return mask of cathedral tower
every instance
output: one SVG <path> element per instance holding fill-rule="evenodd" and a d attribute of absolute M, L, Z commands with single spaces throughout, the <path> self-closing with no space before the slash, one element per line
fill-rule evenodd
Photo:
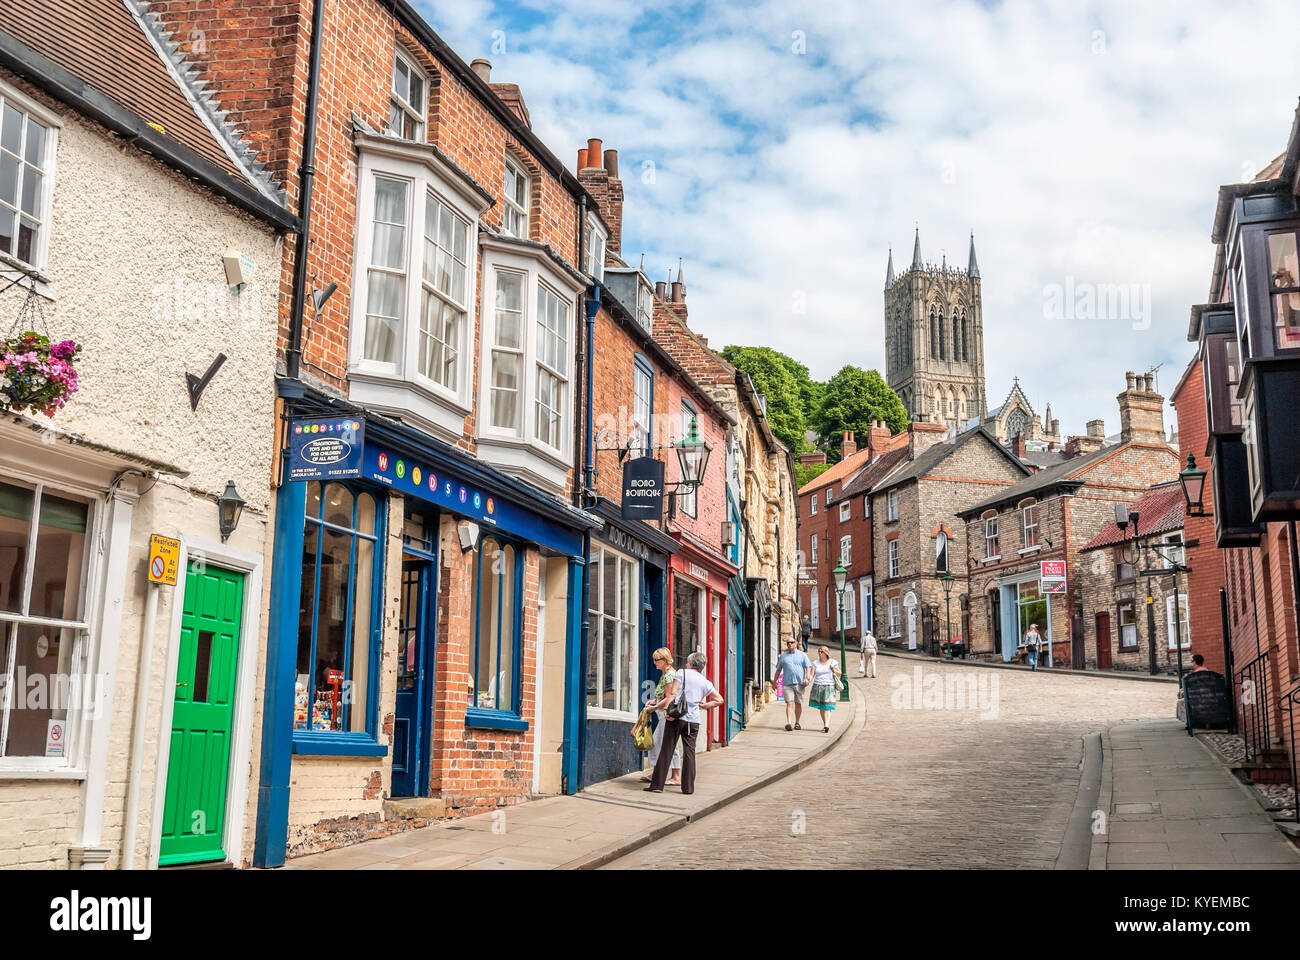
<path fill-rule="evenodd" d="M 910 418 L 959 426 L 972 418 L 987 416 L 980 279 L 972 232 L 967 268 L 948 267 L 945 256 L 940 266 L 922 261 L 918 227 L 911 265 L 896 276 L 890 251 L 884 292 L 885 318 L 886 376 L 888 385 L 900 396 Z"/>

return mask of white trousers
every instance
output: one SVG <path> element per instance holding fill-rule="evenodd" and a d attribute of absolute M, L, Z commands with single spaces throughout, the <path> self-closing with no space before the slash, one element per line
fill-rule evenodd
<path fill-rule="evenodd" d="M 863 651 L 860 655 L 859 675 L 872 678 L 876 678 L 876 652 Z"/>
<path fill-rule="evenodd" d="M 659 756 L 666 728 L 666 710 L 656 711 L 658 721 L 653 733 L 653 746 L 648 752 L 647 758 L 651 769 L 653 769 Z M 680 741 L 675 747 L 671 766 L 672 770 L 681 771 L 681 746 Z"/>

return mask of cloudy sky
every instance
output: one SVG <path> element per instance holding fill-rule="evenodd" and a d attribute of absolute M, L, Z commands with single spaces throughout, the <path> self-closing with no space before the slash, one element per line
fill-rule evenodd
<path fill-rule="evenodd" d="M 982 276 L 989 401 L 997 406 L 1017 375 L 1039 413 L 1049 400 L 1065 434 L 1083 432 L 1085 420 L 1101 416 L 1112 433 L 1119 425 L 1114 401 L 1126 371 L 1162 364 L 1157 381 L 1168 393 L 1191 355 L 1185 336 L 1189 305 L 1206 299 L 1213 253 L 1209 236 L 1217 186 L 1250 177 L 1284 149 L 1300 94 L 1294 2 L 991 3 L 933 0 L 895 4 L 842 0 L 811 3 L 624 0 L 416 0 L 429 22 L 466 59 L 491 58 L 494 80 L 520 83 L 537 133 L 569 164 L 590 136 L 618 150 L 626 195 L 623 255 L 634 264 L 644 251 L 651 279 L 661 279 L 684 257 L 692 326 L 718 347 L 728 343 L 765 344 L 797 357 L 823 380 L 845 363 L 883 369 L 882 290 L 889 244 L 898 267 L 910 262 L 915 222 L 926 259 L 965 262 L 973 228 Z M 1067 287 L 1078 295 L 1093 285 L 1133 291 L 1128 316 L 1060 316 L 1060 297 Z"/>

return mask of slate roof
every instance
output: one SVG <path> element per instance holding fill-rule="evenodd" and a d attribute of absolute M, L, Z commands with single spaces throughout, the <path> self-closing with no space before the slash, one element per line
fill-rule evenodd
<path fill-rule="evenodd" d="M 1088 454 L 1075 457 L 1032 474 L 1023 480 L 1002 490 L 995 495 L 958 512 L 958 516 L 964 519 L 970 516 L 1011 501 L 1015 501 L 1027 496 L 1034 496 L 1062 485 L 1082 486 L 1082 482 L 1072 479 L 1079 473 L 1115 452 L 1117 444 L 1110 444 Z"/>
<path fill-rule="evenodd" d="M 156 19 L 139 0 L 8 0 L 0 5 L 0 63 L 117 132 L 136 140 L 136 145 L 192 177 L 206 174 L 226 191 L 259 198 L 261 205 L 271 204 L 284 210 L 285 196 L 278 183 L 272 180 L 236 131 L 225 123 L 225 116 Z M 139 135 L 104 118 L 134 118 L 143 129 Z"/>
<path fill-rule="evenodd" d="M 1139 537 L 1155 536 L 1181 530 L 1184 524 L 1184 499 L 1180 482 L 1172 481 L 1152 488 L 1129 508 L 1139 513 Z M 1098 549 L 1116 544 L 1131 535 L 1131 531 L 1121 531 L 1117 523 L 1112 521 L 1080 550 L 1085 551 Z"/>
<path fill-rule="evenodd" d="M 873 488 L 877 492 L 896 486 L 902 483 L 925 475 L 958 449 L 978 436 L 982 436 L 1011 463 L 1028 475 L 1028 470 L 1012 452 L 1008 451 L 984 426 L 960 434 L 952 440 L 935 443 Z"/>
<path fill-rule="evenodd" d="M 876 483 L 883 479 L 894 469 L 905 460 L 908 454 L 908 446 L 902 446 L 881 454 L 842 488 L 841 497 L 849 497 L 862 494 L 872 489 Z"/>

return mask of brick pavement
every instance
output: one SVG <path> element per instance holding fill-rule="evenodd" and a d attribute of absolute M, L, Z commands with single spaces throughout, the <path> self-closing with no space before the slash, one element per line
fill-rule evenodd
<path fill-rule="evenodd" d="M 828 758 L 609 865 L 613 868 L 663 867 L 1044 868 L 1055 867 L 1078 791 L 1083 737 L 1122 721 L 1171 716 L 1175 693 L 1171 685 L 948 665 L 884 655 L 875 680 L 853 680 L 867 704 L 859 725 Z M 945 705 L 943 692 L 935 694 L 933 677 L 940 683 L 977 682 L 975 709 L 959 709 L 956 696 Z M 918 669 L 922 679 L 920 700 L 905 695 L 915 684 Z"/>

